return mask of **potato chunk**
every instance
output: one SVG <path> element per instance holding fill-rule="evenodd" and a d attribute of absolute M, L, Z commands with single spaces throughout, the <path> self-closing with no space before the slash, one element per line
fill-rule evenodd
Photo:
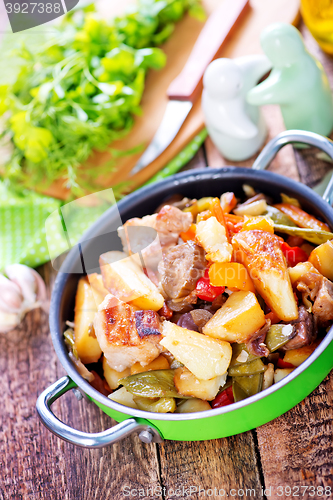
<path fill-rule="evenodd" d="M 218 392 L 219 388 L 225 384 L 226 380 L 226 374 L 214 378 L 209 380 L 200 380 L 193 375 L 194 374 L 184 367 L 181 367 L 175 370 L 174 383 L 179 393 L 185 396 L 190 396 L 204 400 L 210 401 L 214 399 Z"/>
<path fill-rule="evenodd" d="M 210 217 L 208 220 L 199 222 L 196 227 L 196 238 L 199 243 L 204 249 L 207 252 L 206 259 L 212 262 L 230 262 L 231 260 L 233 249 L 231 244 L 227 240 L 225 228 L 217 221 L 216 217 Z"/>
<path fill-rule="evenodd" d="M 139 362 L 136 362 L 130 369 L 130 373 L 131 375 L 148 371 L 157 370 L 162 370 L 169 369 L 170 365 L 167 359 L 161 354 L 154 360 L 147 365 L 146 366 L 142 366 Z M 124 377 L 126 376 L 128 375 L 124 375 Z"/>
<path fill-rule="evenodd" d="M 249 291 L 233 292 L 223 305 L 206 324 L 203 329 L 203 334 L 230 342 L 236 342 L 241 343 L 245 342 L 258 330 L 265 324 L 265 316 L 263 311 L 260 306 L 254 293 Z"/>
<path fill-rule="evenodd" d="M 279 369 L 279 368 L 275 370 L 274 375 L 274 383 L 277 383 L 284 378 L 290 374 L 295 368 L 287 368 Z"/>
<path fill-rule="evenodd" d="M 141 266 L 138 255 L 127 257 L 120 260 L 113 261 L 113 251 L 110 259 L 108 253 L 100 255 L 100 263 L 103 280 L 105 287 L 115 296 L 121 300 L 142 309 L 158 311 L 164 305 L 164 298 L 159 292 L 157 288 L 153 283 L 145 274 Z"/>
<path fill-rule="evenodd" d="M 127 368 L 121 372 L 119 372 L 113 369 L 109 366 L 105 357 L 103 357 L 103 370 L 104 376 L 111 390 L 112 389 L 113 390 L 118 388 L 120 384 L 119 385 L 119 380 L 130 375 L 130 370 L 131 369 Z"/>
<path fill-rule="evenodd" d="M 133 398 L 133 395 L 129 392 L 123 387 L 119 388 L 121 389 L 118 389 L 109 395 L 108 398 L 118 403 L 133 409 L 138 409 L 138 407 Z"/>
<path fill-rule="evenodd" d="M 250 274 L 255 287 L 259 293 L 272 310 L 281 320 L 288 321 L 293 320 L 298 318 L 298 310 L 290 281 L 285 258 L 282 252 L 280 244 L 280 239 L 275 235 L 265 231 L 253 230 L 237 233 L 232 240 L 237 261 L 244 264 Z"/>
<path fill-rule="evenodd" d="M 309 260 L 320 273 L 324 276 L 331 281 L 333 281 L 333 239 L 320 245 L 313 250 L 310 255 Z"/>
<path fill-rule="evenodd" d="M 193 373 L 195 377 L 201 380 L 208 380 L 219 376 L 225 374 L 230 363 L 232 352 L 230 344 L 221 340 L 213 339 L 199 333 L 185 329 L 170 322 L 164 320 L 162 331 L 163 338 L 159 343 L 174 355 L 176 359 L 182 363 Z"/>
<path fill-rule="evenodd" d="M 296 349 L 294 349 L 287 351 L 284 357 L 284 361 L 293 365 L 296 367 L 298 366 L 306 360 L 314 351 L 318 345 L 319 345 L 320 341 L 316 341 L 316 342 L 310 345 L 306 346 Z"/>
<path fill-rule="evenodd" d="M 91 330 L 98 307 L 108 292 L 103 285 L 101 276 L 95 273 L 85 277 L 81 278 L 78 284 L 75 303 L 74 330 L 74 335 L 75 345 L 82 363 L 87 364 L 97 362 L 101 355 L 102 351 L 96 338 L 92 334 Z"/>
<path fill-rule="evenodd" d="M 178 405 L 176 410 L 175 413 L 190 413 L 194 412 L 211 410 L 211 407 L 209 403 L 200 399 L 196 399 L 195 398 L 191 399 L 185 400 Z"/>

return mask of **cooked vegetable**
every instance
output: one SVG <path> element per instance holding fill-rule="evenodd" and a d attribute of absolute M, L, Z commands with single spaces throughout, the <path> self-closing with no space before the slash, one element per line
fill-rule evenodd
<path fill-rule="evenodd" d="M 247 376 L 243 376 L 233 377 L 233 383 L 239 386 L 246 395 L 247 398 L 256 394 L 262 390 L 263 380 L 263 372 L 259 373 Z"/>
<path fill-rule="evenodd" d="M 139 255 L 134 255 L 108 264 L 104 256 L 108 254 L 103 254 L 100 258 L 100 264 L 104 285 L 111 293 L 115 295 L 121 300 L 128 302 L 141 309 L 158 311 L 164 305 L 164 299 L 153 283 L 145 274 L 140 264 Z"/>
<path fill-rule="evenodd" d="M 115 151 L 112 165 L 108 162 L 96 170 L 95 163 L 86 167 L 83 175 L 79 176 L 79 166 L 87 160 L 93 150 L 105 150 L 111 142 L 122 137 L 130 131 L 134 121 L 134 116 L 140 114 L 140 103 L 144 87 L 145 75 L 150 68 L 159 69 L 165 65 L 166 57 L 162 51 L 152 47 L 162 44 L 172 34 L 175 24 L 187 10 L 202 17 L 202 10 L 196 0 L 144 0 L 129 13 L 108 23 L 95 15 L 93 5 L 67 15 L 59 27 L 54 26 L 52 31 L 57 30 L 56 35 L 46 35 L 42 43 L 26 46 L 19 44 L 16 53 L 21 62 L 18 74 L 6 85 L 0 86 L 0 113 L 4 115 L 2 139 L 12 147 L 13 152 L 5 167 L 5 175 L 17 185 L 18 181 L 27 187 L 45 187 L 45 179 L 48 183 L 62 178 L 67 188 L 81 195 L 85 189 L 98 191 L 97 175 L 110 172 L 115 166 L 115 159 L 124 153 Z M 8 66 L 11 59 L 8 54 Z"/>
<path fill-rule="evenodd" d="M 301 208 L 300 202 L 295 198 L 291 197 L 283 193 L 280 193 L 281 199 L 282 199 L 282 203 L 285 204 L 293 205 L 297 207 Z"/>
<path fill-rule="evenodd" d="M 209 269 L 209 278 L 210 282 L 214 287 L 218 286 L 223 287 L 227 287 L 232 290 L 243 290 L 247 291 L 256 292 L 252 281 L 244 265 L 237 262 L 219 263 L 216 262 L 212 264 Z"/>
<path fill-rule="evenodd" d="M 233 390 L 231 386 L 230 386 L 218 394 L 211 404 L 213 409 L 223 407 L 231 404 L 234 403 L 234 399 Z"/>
<path fill-rule="evenodd" d="M 140 373 L 149 371 L 162 370 L 169 369 L 170 367 L 168 360 L 161 354 L 161 355 L 157 357 L 157 358 L 147 365 L 143 366 L 139 363 L 138 362 L 131 366 L 130 373 L 127 373 L 122 376 L 125 377 L 130 374 L 133 375 L 137 373 Z"/>
<path fill-rule="evenodd" d="M 191 224 L 190 228 L 186 232 L 182 232 L 181 231 L 180 236 L 184 242 L 191 240 L 195 241 L 196 231 L 196 226 L 195 224 Z"/>
<path fill-rule="evenodd" d="M 210 404 L 206 401 L 200 399 L 192 398 L 190 399 L 181 401 L 177 408 L 175 412 L 178 413 L 189 413 L 201 411 L 211 410 L 211 408 Z"/>
<path fill-rule="evenodd" d="M 148 398 L 181 397 L 178 393 L 173 382 L 174 376 L 174 370 L 169 369 L 167 370 L 159 370 L 134 374 L 123 378 L 120 382 L 126 389 L 129 392 L 135 396 L 140 396 Z"/>
<path fill-rule="evenodd" d="M 288 269 L 289 274 L 292 285 L 293 285 L 299 280 L 306 274 L 311 273 L 318 275 L 320 275 L 319 271 L 314 267 L 312 263 L 308 262 L 298 263 L 295 267 Z"/>
<path fill-rule="evenodd" d="M 201 399 L 210 401 L 214 399 L 220 388 L 225 384 L 226 378 L 226 374 L 221 376 L 216 377 L 209 380 L 200 380 L 193 375 L 186 367 L 181 367 L 175 370 L 174 383 L 179 393 L 185 396 L 189 396 Z"/>
<path fill-rule="evenodd" d="M 104 377 L 108 384 L 111 390 L 112 389 L 113 390 L 118 388 L 120 384 L 119 381 L 123 378 L 129 375 L 130 375 L 130 369 L 128 368 L 121 372 L 119 372 L 113 369 L 109 366 L 105 357 L 103 355 L 103 371 Z"/>
<path fill-rule="evenodd" d="M 293 267 L 299 263 L 304 262 L 308 260 L 308 255 L 305 251 L 300 248 L 296 246 L 294 247 L 290 247 L 287 242 L 283 242 L 281 245 L 281 249 L 286 259 L 288 267 Z"/>
<path fill-rule="evenodd" d="M 295 368 L 281 368 L 283 369 L 277 368 L 274 373 L 274 383 L 277 383 L 291 373 L 294 369 Z"/>
<path fill-rule="evenodd" d="M 72 329 L 67 329 L 64 333 L 64 340 L 69 352 L 69 356 L 73 363 L 76 367 L 80 375 L 90 383 L 94 380 L 95 377 L 93 373 L 88 370 L 79 357 L 75 344 L 74 337 L 74 333 Z"/>
<path fill-rule="evenodd" d="M 203 328 L 203 334 L 230 342 L 237 342 L 242 343 L 249 339 L 250 336 L 265 324 L 265 316 L 256 298 L 255 294 L 249 291 L 234 292 Z"/>
<path fill-rule="evenodd" d="M 197 225 L 196 234 L 196 238 L 199 243 L 207 253 L 206 258 L 208 261 L 215 262 L 230 262 L 232 255 L 232 246 L 227 239 L 225 227 L 218 222 L 217 218 L 213 216 L 207 220 L 199 222 Z"/>
<path fill-rule="evenodd" d="M 114 401 L 123 405 L 134 409 L 138 409 L 138 407 L 134 401 L 133 396 L 132 394 L 125 389 L 125 387 L 121 387 L 109 395 L 108 398 Z"/>
<path fill-rule="evenodd" d="M 208 337 L 199 333 L 187 330 L 169 322 L 165 321 L 163 324 L 163 329 L 162 333 L 164 337 L 161 341 L 160 344 L 167 349 L 174 355 L 176 359 L 182 363 L 193 373 L 195 377 L 201 380 L 208 380 L 225 374 L 229 365 L 232 354 L 230 343 Z"/>
<path fill-rule="evenodd" d="M 279 349 L 287 343 L 295 334 L 295 330 L 294 326 L 290 324 L 286 325 L 280 324 L 275 324 L 270 327 L 266 336 L 265 343 L 271 353 Z"/>
<path fill-rule="evenodd" d="M 236 343 L 232 343 L 232 358 L 230 363 L 229 368 L 235 366 L 242 365 L 243 363 L 250 362 L 257 358 L 258 357 L 254 355 L 249 353 L 245 344 L 241 343 L 240 344 Z"/>
<path fill-rule="evenodd" d="M 298 226 L 302 228 L 307 228 L 317 230 L 325 231 L 329 231 L 328 225 L 320 221 L 313 216 L 304 211 L 300 208 L 296 206 L 285 203 L 275 205 L 276 208 L 285 214 Z"/>
<path fill-rule="evenodd" d="M 306 346 L 296 349 L 294 349 L 287 351 L 283 359 L 283 361 L 292 365 L 296 367 L 298 366 L 306 360 L 314 351 L 319 344 L 318 340 L 316 342 L 310 345 Z"/>
<path fill-rule="evenodd" d="M 263 375 L 263 379 L 262 390 L 264 390 L 270 387 L 274 382 L 274 365 L 273 363 L 269 363 Z"/>
<path fill-rule="evenodd" d="M 232 192 L 226 192 L 221 195 L 220 201 L 221 207 L 223 211 L 224 214 L 230 213 L 236 206 L 237 204 L 237 200 L 234 193 Z"/>
<path fill-rule="evenodd" d="M 296 227 L 296 224 L 285 214 L 279 210 L 275 207 L 268 205 L 266 211 L 264 215 L 269 217 L 274 223 L 274 225 L 282 225 L 287 226 Z"/>
<path fill-rule="evenodd" d="M 265 199 L 260 199 L 262 200 L 255 201 L 251 203 L 245 203 L 241 205 L 238 205 L 236 209 L 234 209 L 234 213 L 237 215 L 258 216 L 262 215 L 263 214 L 267 211 L 267 204 Z"/>
<path fill-rule="evenodd" d="M 263 216 L 251 217 L 245 216 L 244 218 L 244 222 L 243 226 L 241 230 L 243 231 L 252 230 L 260 230 L 267 231 L 273 233 L 274 233 L 274 224 L 273 220 L 269 217 L 267 216 Z"/>
<path fill-rule="evenodd" d="M 210 210 L 212 214 L 223 227 L 224 227 L 226 234 L 227 241 L 230 242 L 230 237 L 228 232 L 228 228 L 226 222 L 224 212 L 223 212 L 219 198 L 213 198 L 212 202 L 211 203 Z"/>
<path fill-rule="evenodd" d="M 203 300 L 211 302 L 225 291 L 225 286 L 215 286 L 211 281 L 208 270 L 207 268 L 203 277 L 199 278 L 196 284 L 195 292 L 198 297 Z"/>
<path fill-rule="evenodd" d="M 152 399 L 138 396 L 133 396 L 133 399 L 139 409 L 145 411 L 149 411 L 157 413 L 169 413 L 167 412 L 173 413 L 176 409 L 176 403 L 174 398 L 167 397 L 157 398 Z"/>
<path fill-rule="evenodd" d="M 311 253 L 308 260 L 312 263 L 317 270 L 329 280 L 333 281 L 333 239 L 322 244 L 314 249 Z"/>
<path fill-rule="evenodd" d="M 308 228 L 301 228 L 278 224 L 275 223 L 274 227 L 276 232 L 281 233 L 285 233 L 292 236 L 299 236 L 312 243 L 319 245 L 333 239 L 333 233 L 327 231 L 310 229 Z"/>
<path fill-rule="evenodd" d="M 265 370 L 265 366 L 261 360 L 262 359 L 258 358 L 253 360 L 252 361 L 243 363 L 236 366 L 229 367 L 228 374 L 229 376 L 236 377 L 240 377 L 253 375 L 259 373 L 263 373 Z"/>
<path fill-rule="evenodd" d="M 78 284 L 75 302 L 74 331 L 75 345 L 80 359 L 85 364 L 97 362 L 101 355 L 102 351 L 96 338 L 91 335 L 91 330 L 98 307 L 108 292 L 103 286 L 101 279 L 101 275 L 94 274 L 80 279 Z"/>
<path fill-rule="evenodd" d="M 237 382 L 235 378 L 233 378 L 232 381 L 232 390 L 234 402 L 238 402 L 243 400 L 247 398 L 248 396 L 246 393 L 240 386 Z"/>
<path fill-rule="evenodd" d="M 237 254 L 237 261 L 243 263 L 247 269 L 257 290 L 269 306 L 277 315 L 282 320 L 287 321 L 295 319 L 298 317 L 297 307 L 290 281 L 285 259 L 280 246 L 280 239 L 275 235 L 267 232 L 254 230 L 242 232 L 235 235 L 232 240 L 235 251 Z"/>

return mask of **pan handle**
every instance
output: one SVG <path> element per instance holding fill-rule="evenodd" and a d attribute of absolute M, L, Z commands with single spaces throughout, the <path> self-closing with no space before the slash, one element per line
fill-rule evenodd
<path fill-rule="evenodd" d="M 302 143 L 317 147 L 326 153 L 333 161 L 333 142 L 328 138 L 312 132 L 297 130 L 289 130 L 279 134 L 265 146 L 253 164 L 252 169 L 257 170 L 265 170 L 281 148 L 286 145 L 292 143 Z M 332 206 L 333 201 L 333 174 L 322 198 Z"/>
<path fill-rule="evenodd" d="M 87 433 L 74 429 L 60 421 L 54 414 L 51 409 L 51 405 L 61 396 L 70 390 L 78 386 L 68 376 L 64 376 L 41 393 L 37 400 L 36 407 L 39 416 L 43 424 L 54 434 L 64 440 L 75 445 L 87 448 L 99 448 L 116 443 L 134 432 L 139 433 L 139 437 L 144 443 L 158 442 L 162 442 L 163 440 L 158 431 L 151 426 L 140 423 L 134 418 L 130 418 L 123 422 L 104 431 L 97 433 Z"/>

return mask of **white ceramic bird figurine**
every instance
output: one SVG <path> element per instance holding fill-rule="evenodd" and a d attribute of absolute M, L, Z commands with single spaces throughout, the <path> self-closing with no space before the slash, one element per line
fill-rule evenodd
<path fill-rule="evenodd" d="M 235 161 L 242 161 L 254 155 L 264 143 L 267 133 L 267 128 L 259 108 L 246 102 L 246 95 L 271 68 L 271 63 L 265 55 L 251 55 L 233 59 L 221 58 L 213 61 L 208 67 L 204 75 L 203 83 L 204 87 L 202 98 L 202 107 L 208 132 L 217 148 L 225 158 Z"/>

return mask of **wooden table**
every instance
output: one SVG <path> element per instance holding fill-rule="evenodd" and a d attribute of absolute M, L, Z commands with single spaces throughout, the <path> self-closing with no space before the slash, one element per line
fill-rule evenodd
<path fill-rule="evenodd" d="M 54 352 L 49 332 L 47 314 L 37 310 L 28 314 L 20 328 L 0 338 L 0 390 L 2 395 L 0 457 L 0 499 L 96 500 L 134 498 L 154 499 L 197 498 L 227 498 L 222 489 L 233 499 L 270 498 L 275 499 L 290 498 L 288 485 L 296 498 L 321 498 L 319 486 L 333 488 L 332 431 L 333 371 L 309 397 L 284 415 L 257 429 L 233 437 L 203 442 L 166 442 L 156 445 L 147 445 L 140 442 L 137 436 L 132 436 L 113 446 L 98 450 L 81 449 L 68 444 L 53 436 L 38 420 L 35 408 L 36 398 L 46 387 L 65 374 Z M 83 400 L 79 402 L 71 392 L 60 399 L 53 407 L 59 418 L 73 427 L 89 432 L 97 432 L 110 427 L 112 421 L 94 405 Z M 289 146 L 282 151 L 270 166 L 272 170 L 312 184 L 319 180 L 330 165 L 317 159 L 314 149 L 296 152 Z M 222 166 L 223 160 L 208 139 L 205 145 L 187 167 Z M 321 52 L 303 25 L 302 30 L 309 48 L 324 64 L 333 86 L 333 60 Z M 265 111 L 272 137 L 284 128 L 277 107 L 267 107 Z M 40 269 L 50 294 L 56 273 L 48 263 Z M 251 166 L 250 160 L 241 164 Z"/>

